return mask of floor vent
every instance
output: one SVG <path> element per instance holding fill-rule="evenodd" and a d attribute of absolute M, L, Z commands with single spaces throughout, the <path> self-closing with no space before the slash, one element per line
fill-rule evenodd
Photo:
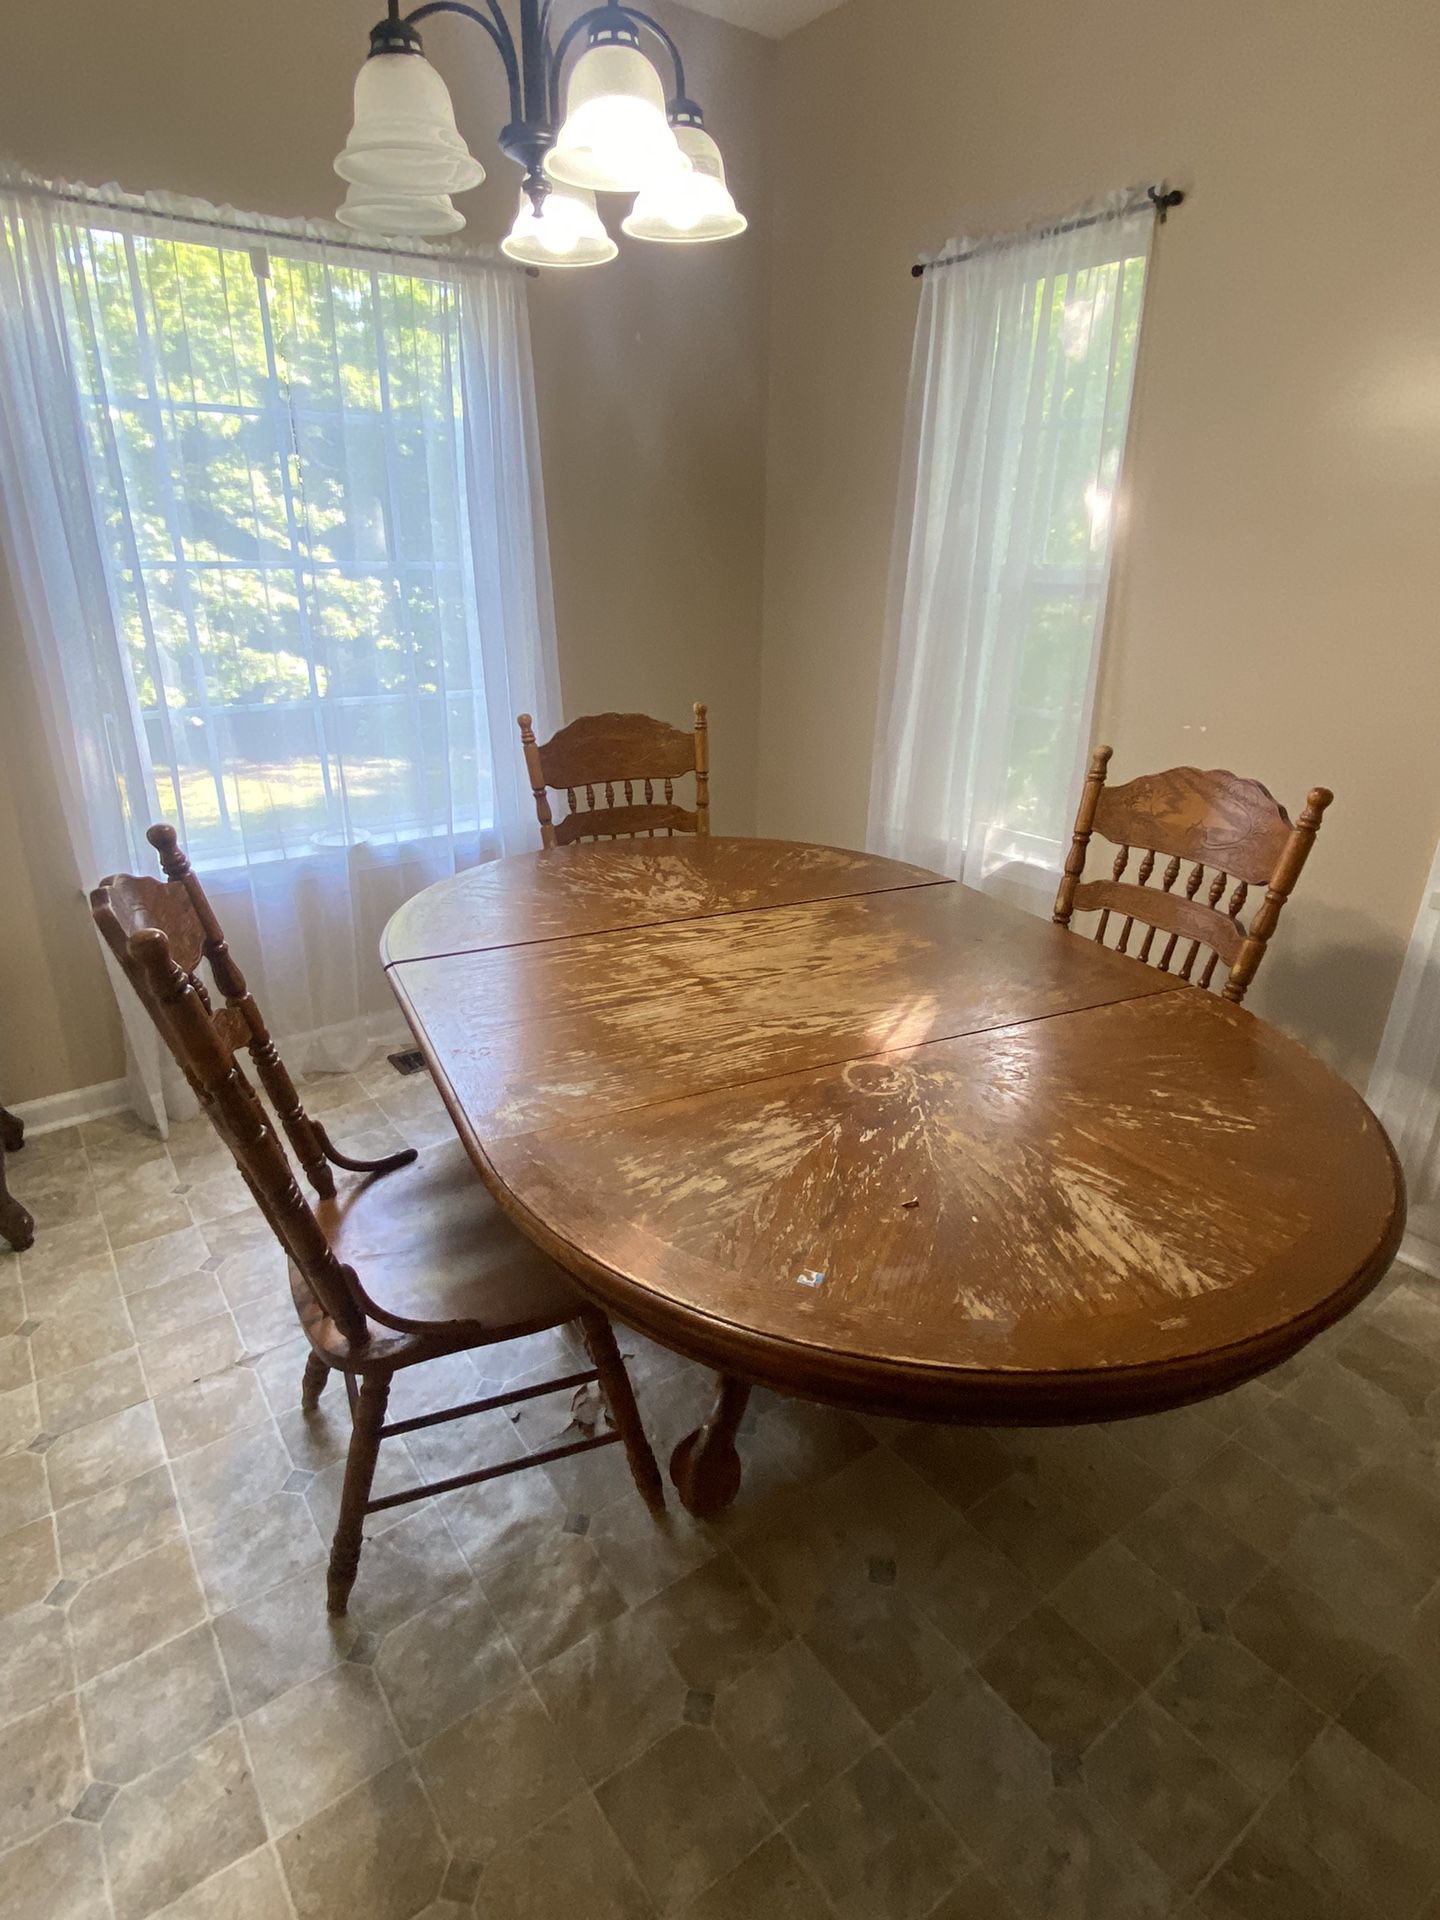
<path fill-rule="evenodd" d="M 424 1056 L 419 1049 L 391 1053 L 387 1056 L 389 1063 L 401 1075 L 408 1076 L 425 1070 Z"/>

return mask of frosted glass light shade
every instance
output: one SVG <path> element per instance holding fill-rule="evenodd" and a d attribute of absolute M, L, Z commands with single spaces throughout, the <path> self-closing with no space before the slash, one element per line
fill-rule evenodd
<path fill-rule="evenodd" d="M 587 190 L 557 186 L 551 188 L 538 213 L 523 188 L 515 221 L 500 247 L 509 258 L 536 267 L 569 268 L 602 264 L 616 257 L 618 249 L 599 217 L 594 194 Z"/>
<path fill-rule="evenodd" d="M 354 121 L 346 145 L 334 163 L 335 170 L 351 187 L 337 217 L 346 226 L 374 233 L 434 234 L 454 231 L 465 223 L 447 196 L 481 183 L 485 169 L 470 154 L 457 130 L 450 96 L 441 77 L 421 54 L 386 52 L 370 56 L 360 70 L 354 88 Z"/>
<path fill-rule="evenodd" d="M 445 194 L 427 195 L 398 193 L 351 184 L 336 216 L 338 222 L 352 231 L 379 236 L 435 237 L 455 232 L 464 227 L 464 217 Z"/>
<path fill-rule="evenodd" d="M 545 159 L 545 171 L 553 180 L 595 191 L 637 192 L 681 166 L 680 150 L 666 116 L 663 89 L 654 67 L 636 47 L 618 43 L 605 43 L 588 48 L 576 65 L 568 82 L 566 115 L 555 144 Z"/>
<path fill-rule="evenodd" d="M 726 185 L 722 155 L 716 143 L 701 126 L 683 125 L 675 129 L 676 139 L 686 164 L 640 192 L 629 215 L 622 222 L 623 230 L 633 238 L 671 243 L 699 243 L 732 237 L 744 231 L 749 223 L 739 211 Z"/>

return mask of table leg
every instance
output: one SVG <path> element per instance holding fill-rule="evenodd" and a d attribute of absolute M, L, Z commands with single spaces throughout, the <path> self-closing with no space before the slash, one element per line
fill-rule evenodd
<path fill-rule="evenodd" d="M 686 1509 L 700 1519 L 716 1516 L 733 1502 L 741 1485 L 742 1463 L 733 1441 L 750 1397 L 750 1383 L 723 1374 L 718 1376 L 718 1392 L 714 1409 L 704 1424 L 677 1444 L 670 1461 L 670 1476 Z"/>
<path fill-rule="evenodd" d="M 33 1244 L 33 1218 L 8 1191 L 5 1170 L 5 1153 L 17 1151 L 23 1144 L 23 1124 L 17 1117 L 0 1107 L 0 1239 L 6 1240 L 15 1251 L 23 1251 Z"/>

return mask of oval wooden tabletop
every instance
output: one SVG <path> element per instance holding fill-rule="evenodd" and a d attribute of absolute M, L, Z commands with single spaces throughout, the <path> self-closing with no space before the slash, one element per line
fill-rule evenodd
<path fill-rule="evenodd" d="M 1361 1297 L 1392 1259 L 1404 1221 L 1403 1187 L 1385 1133 L 1355 1092 L 1297 1044 L 1238 1007 L 925 871 L 839 849 L 718 838 L 577 846 L 499 862 L 428 889 L 394 916 L 385 943 L 392 982 L 474 1161 L 506 1210 L 621 1318 L 698 1359 L 750 1380 L 857 1406 L 939 1418 L 1021 1422 L 1105 1418 L 1210 1394 L 1284 1357 Z"/>

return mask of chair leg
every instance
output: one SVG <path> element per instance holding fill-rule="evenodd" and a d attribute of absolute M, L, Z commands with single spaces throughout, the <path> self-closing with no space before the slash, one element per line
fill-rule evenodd
<path fill-rule="evenodd" d="M 580 1313 L 581 1330 L 588 1352 L 597 1371 L 603 1396 L 621 1439 L 636 1487 L 652 1513 L 659 1515 L 666 1509 L 662 1477 L 645 1433 L 629 1377 L 607 1317 L 598 1308 L 586 1307 Z"/>
<path fill-rule="evenodd" d="M 390 1374 L 382 1370 L 364 1374 L 356 1401 L 353 1430 L 348 1451 L 339 1516 L 331 1551 L 328 1573 L 328 1610 L 333 1615 L 344 1614 L 357 1572 L 363 1540 L 363 1530 L 390 1389 Z"/>
<path fill-rule="evenodd" d="M 313 1351 L 307 1358 L 302 1381 L 301 1402 L 302 1410 L 306 1412 L 315 1411 L 322 1393 L 328 1381 L 331 1368 Z"/>

